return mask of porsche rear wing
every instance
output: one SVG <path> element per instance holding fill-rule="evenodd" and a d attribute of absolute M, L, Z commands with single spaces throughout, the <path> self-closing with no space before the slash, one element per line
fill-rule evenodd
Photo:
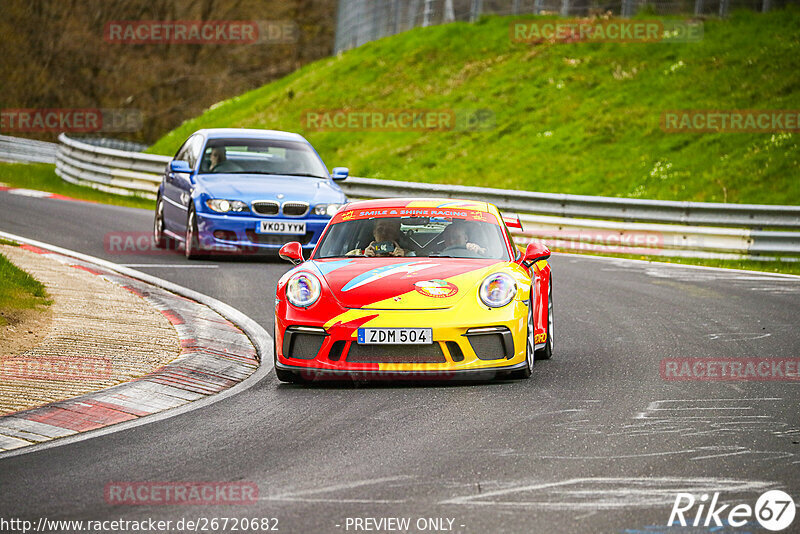
<path fill-rule="evenodd" d="M 511 215 L 503 215 L 502 217 L 504 222 L 507 227 L 517 229 L 521 231 L 523 228 L 522 223 L 520 219 L 518 214 L 513 214 Z"/>

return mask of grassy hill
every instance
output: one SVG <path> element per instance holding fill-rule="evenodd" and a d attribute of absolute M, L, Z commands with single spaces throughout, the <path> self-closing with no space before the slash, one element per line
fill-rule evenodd
<path fill-rule="evenodd" d="M 218 104 L 164 136 L 150 151 L 171 155 L 190 133 L 202 127 L 245 127 L 278 129 L 301 132 L 313 143 L 329 166 L 349 166 L 352 175 L 389 179 L 488 186 L 550 192 L 700 201 L 800 204 L 800 151 L 797 133 L 665 133 L 660 127 L 661 111 L 679 109 L 800 109 L 800 9 L 764 13 L 737 12 L 728 20 L 706 20 L 703 41 L 691 43 L 512 43 L 509 38 L 510 17 L 487 17 L 475 24 L 457 23 L 408 31 L 308 65 L 280 80 Z M 303 119 L 307 110 L 366 110 L 403 108 L 453 110 L 492 109 L 497 125 L 484 131 L 376 132 L 321 132 L 304 130 Z"/>

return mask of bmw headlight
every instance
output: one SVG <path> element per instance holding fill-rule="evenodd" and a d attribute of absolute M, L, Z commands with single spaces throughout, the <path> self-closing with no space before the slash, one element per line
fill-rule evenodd
<path fill-rule="evenodd" d="M 513 277 L 505 273 L 500 272 L 492 274 L 485 278 L 479 289 L 479 295 L 482 302 L 490 307 L 497 308 L 502 307 L 510 303 L 516 294 L 517 290 L 517 286 Z"/>
<path fill-rule="evenodd" d="M 220 213 L 236 212 L 238 213 L 250 211 L 246 203 L 237 200 L 217 199 L 210 199 L 206 201 L 206 206 L 213 211 Z"/>
<path fill-rule="evenodd" d="M 314 211 L 315 215 L 333 217 L 339 210 L 343 204 L 332 203 L 334 204 L 319 204 L 315 206 Z"/>
<path fill-rule="evenodd" d="M 287 299 L 293 306 L 304 308 L 309 306 L 318 300 L 321 293 L 321 286 L 319 280 L 313 275 L 307 272 L 301 272 L 291 277 L 286 285 L 286 293 Z"/>

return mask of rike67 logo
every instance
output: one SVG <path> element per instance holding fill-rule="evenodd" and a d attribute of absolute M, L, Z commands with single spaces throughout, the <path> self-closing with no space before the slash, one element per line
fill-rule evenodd
<path fill-rule="evenodd" d="M 791 496 L 781 490 L 770 490 L 762 494 L 757 500 L 754 507 L 744 503 L 735 505 L 719 503 L 719 492 L 715 492 L 710 502 L 708 494 L 703 494 L 698 500 L 691 493 L 678 493 L 667 525 L 671 526 L 716 527 L 723 527 L 723 522 L 732 527 L 742 527 L 748 524 L 753 518 L 765 529 L 772 531 L 781 531 L 790 526 L 795 518 L 796 510 L 795 504 Z"/>

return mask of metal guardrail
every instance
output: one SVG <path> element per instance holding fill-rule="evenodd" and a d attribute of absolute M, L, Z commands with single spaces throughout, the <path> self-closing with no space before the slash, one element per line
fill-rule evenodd
<path fill-rule="evenodd" d="M 800 206 L 737 204 L 686 202 L 544 193 L 463 186 L 355 178 L 349 178 L 345 183 L 349 194 L 366 197 L 397 196 L 398 190 L 405 196 L 438 196 L 486 200 L 505 210 L 539 213 L 564 217 L 579 217 L 696 225 L 722 226 L 773 227 L 800 229 Z"/>
<path fill-rule="evenodd" d="M 162 156 L 125 151 L 93 145 L 73 139 L 61 133 L 59 140 L 61 144 L 56 160 L 56 173 L 64 180 L 75 184 L 88 186 L 100 190 L 111 193 L 155 199 L 159 184 L 166 165 L 171 158 Z"/>
<path fill-rule="evenodd" d="M 125 151 L 138 152 L 144 152 L 148 147 L 148 145 L 131 141 L 104 137 L 82 137 L 79 141 L 96 146 L 108 148 Z"/>
<path fill-rule="evenodd" d="M 341 183 L 347 195 L 354 198 L 409 197 L 443 197 L 481 200 L 493 203 L 505 212 L 519 212 L 525 229 L 514 234 L 521 243 L 542 238 L 557 250 L 723 258 L 727 259 L 776 257 L 800 255 L 800 230 L 800 212 L 800 206 L 754 205 L 665 201 L 543 193 L 462 186 L 408 182 L 352 177 Z M 64 180 L 114 193 L 154 198 L 166 165 L 171 157 L 130 152 L 95 146 L 62 135 L 58 138 L 61 143 L 56 162 L 56 172 Z M 780 228 L 776 232 L 762 228 Z"/>
<path fill-rule="evenodd" d="M 59 147 L 58 143 L 53 143 L 23 138 L 0 135 L 0 161 L 15 162 L 55 163 L 56 157 Z"/>

